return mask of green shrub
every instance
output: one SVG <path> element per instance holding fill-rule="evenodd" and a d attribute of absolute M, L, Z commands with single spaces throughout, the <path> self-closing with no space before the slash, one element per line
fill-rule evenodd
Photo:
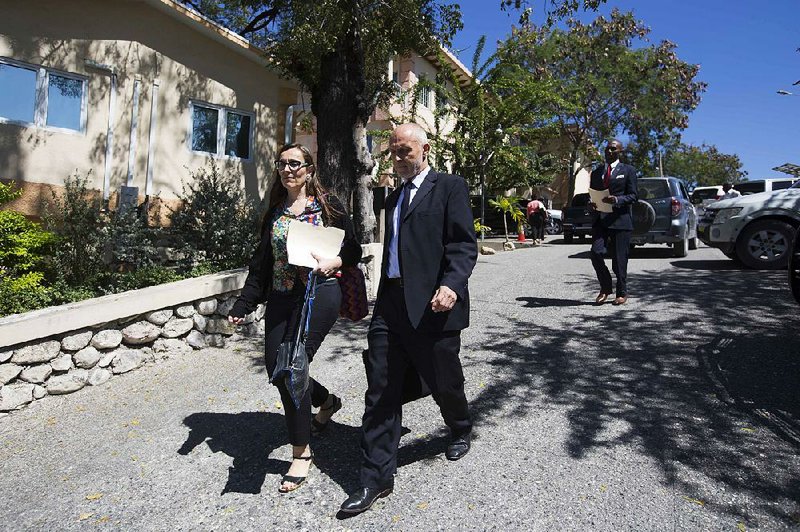
<path fill-rule="evenodd" d="M 258 213 L 253 203 L 247 200 L 243 192 L 238 178 L 232 175 L 223 175 L 213 159 L 209 167 L 201 169 L 194 173 L 190 182 L 184 184 L 182 196 L 183 206 L 170 214 L 172 231 L 180 240 L 180 248 L 187 256 L 184 267 L 189 269 L 200 261 L 206 261 L 218 270 L 240 267 L 247 263 L 258 240 Z"/>
<path fill-rule="evenodd" d="M 52 304 L 52 297 L 50 291 L 42 284 L 43 276 L 42 272 L 29 272 L 17 277 L 12 277 L 6 274 L 0 273 L 0 315 L 15 314 L 29 311 L 48 306 Z"/>
<path fill-rule="evenodd" d="M 172 270 L 162 266 L 152 266 L 150 267 L 144 267 L 133 271 L 122 273 L 104 272 L 95 277 L 93 286 L 100 295 L 104 295 L 138 289 L 171 282 L 179 280 L 184 277 Z"/>
<path fill-rule="evenodd" d="M 63 196 L 52 192 L 52 200 L 45 208 L 45 227 L 59 236 L 59 245 L 54 255 L 61 277 L 71 286 L 80 286 L 103 269 L 103 253 L 105 240 L 101 199 L 95 191 L 88 188 L 88 178 L 76 174 L 65 179 Z"/>
<path fill-rule="evenodd" d="M 0 268 L 12 274 L 17 274 L 47 268 L 47 257 L 52 254 L 56 238 L 54 234 L 44 230 L 37 224 L 29 220 L 23 215 L 17 212 L 5 210 L 0 212 Z"/>
<path fill-rule="evenodd" d="M 155 244 L 160 232 L 160 228 L 149 228 L 134 208 L 122 212 L 118 210 L 110 214 L 108 223 L 103 234 L 105 255 L 103 260 L 112 267 L 123 265 L 135 269 L 154 266 L 157 262 L 157 252 Z"/>
<path fill-rule="evenodd" d="M 0 205 L 2 205 L 20 197 L 22 195 L 22 191 L 17 188 L 14 182 L 6 184 L 0 182 Z"/>

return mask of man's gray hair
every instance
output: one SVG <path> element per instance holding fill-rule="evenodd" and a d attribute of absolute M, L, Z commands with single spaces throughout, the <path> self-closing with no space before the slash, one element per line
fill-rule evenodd
<path fill-rule="evenodd" d="M 419 125 L 412 122 L 399 125 L 394 129 L 405 129 L 419 142 L 423 145 L 429 143 L 426 131 Z"/>

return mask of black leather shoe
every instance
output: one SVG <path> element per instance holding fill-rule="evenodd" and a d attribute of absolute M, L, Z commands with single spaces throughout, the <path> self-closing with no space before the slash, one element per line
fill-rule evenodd
<path fill-rule="evenodd" d="M 445 455 L 448 460 L 454 461 L 458 460 L 464 456 L 469 452 L 471 446 L 470 442 L 471 438 L 471 434 L 466 434 L 466 435 L 455 437 L 447 447 Z"/>
<path fill-rule="evenodd" d="M 386 488 L 371 488 L 363 487 L 351 495 L 340 507 L 341 512 L 349 514 L 357 514 L 365 511 L 371 508 L 374 503 L 380 498 L 386 497 L 393 492 L 393 485 Z"/>

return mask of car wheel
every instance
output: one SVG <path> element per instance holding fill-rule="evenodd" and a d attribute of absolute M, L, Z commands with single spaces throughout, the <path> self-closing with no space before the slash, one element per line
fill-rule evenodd
<path fill-rule="evenodd" d="M 553 219 L 549 219 L 545 229 L 546 234 L 550 235 L 554 235 L 562 233 L 562 227 L 559 221 Z"/>
<path fill-rule="evenodd" d="M 573 242 L 574 235 L 571 233 L 564 232 L 564 239 L 565 243 L 569 244 Z"/>
<path fill-rule="evenodd" d="M 778 269 L 787 268 L 792 241 L 795 235 L 795 228 L 788 224 L 777 220 L 762 220 L 751 224 L 744 229 L 737 239 L 736 246 L 737 255 L 744 265 L 753 269 Z"/>
<path fill-rule="evenodd" d="M 789 280 L 793 295 L 797 302 L 800 303 L 800 230 L 797 230 L 789 260 Z"/>
<path fill-rule="evenodd" d="M 689 241 L 688 234 L 685 234 L 682 240 L 678 242 L 672 243 L 673 250 L 673 254 L 675 257 L 682 258 L 688 256 L 689 246 Z"/>
<path fill-rule="evenodd" d="M 688 246 L 689 250 L 697 250 L 698 248 L 698 238 L 695 236 L 694 238 L 690 238 L 689 241 Z"/>

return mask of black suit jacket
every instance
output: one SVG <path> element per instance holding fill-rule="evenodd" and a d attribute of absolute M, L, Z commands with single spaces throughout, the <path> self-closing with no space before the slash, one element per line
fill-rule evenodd
<path fill-rule="evenodd" d="M 467 185 L 464 179 L 458 176 L 440 173 L 431 169 L 410 204 L 403 220 L 398 222 L 399 236 L 398 252 L 403 283 L 404 298 L 412 327 L 432 332 L 461 330 L 469 326 L 469 303 L 468 280 L 477 261 L 477 245 Z M 435 313 L 431 310 L 431 298 L 439 286 L 447 286 L 458 295 L 454 308 L 447 312 Z M 391 232 L 393 215 L 401 189 L 397 188 L 386 199 L 386 226 Z M 388 265 L 389 234 L 385 240 L 381 278 L 378 294 L 377 308 L 383 295 Z"/>
<path fill-rule="evenodd" d="M 599 213 L 595 213 L 595 219 L 593 225 L 616 230 L 633 230 L 632 205 L 638 200 L 637 171 L 633 166 L 620 162 L 612 171 L 609 187 L 609 194 L 616 197 L 617 201 L 613 206 L 613 212 L 603 216 Z M 590 178 L 590 188 L 597 190 L 602 190 L 606 188 L 603 181 L 607 165 L 603 164 L 592 171 Z"/>

